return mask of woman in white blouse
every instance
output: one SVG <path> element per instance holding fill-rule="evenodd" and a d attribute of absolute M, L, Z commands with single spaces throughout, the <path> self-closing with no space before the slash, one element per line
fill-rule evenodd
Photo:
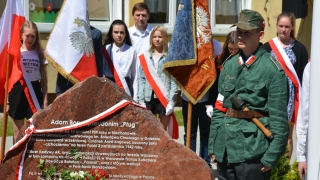
<path fill-rule="evenodd" d="M 104 73 L 109 79 L 117 84 L 121 88 L 126 91 L 129 96 L 134 97 L 134 93 L 138 91 L 132 88 L 136 86 L 133 85 L 137 83 L 136 75 L 137 71 L 136 60 L 136 53 L 132 45 L 129 34 L 128 29 L 125 23 L 121 20 L 116 20 L 112 22 L 112 23 L 103 44 L 104 45 L 103 52 L 105 59 L 104 69 Z"/>

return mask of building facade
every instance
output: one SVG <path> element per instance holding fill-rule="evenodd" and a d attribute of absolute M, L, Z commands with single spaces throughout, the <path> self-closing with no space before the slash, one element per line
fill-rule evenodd
<path fill-rule="evenodd" d="M 138 2 L 143 2 L 147 3 L 150 9 L 151 15 L 149 22 L 152 26 L 161 25 L 167 28 L 169 34 L 172 33 L 180 0 L 87 0 L 90 21 L 91 25 L 101 30 L 104 35 L 106 34 L 112 21 L 116 19 L 123 19 L 130 28 L 134 23 L 131 13 L 133 5 Z M 265 42 L 276 36 L 276 17 L 282 12 L 283 6 L 289 7 L 293 4 L 288 4 L 286 0 L 268 0 L 264 1 L 260 0 L 207 0 L 209 5 L 211 20 L 212 33 L 214 38 L 218 40 L 222 44 L 225 40 L 227 34 L 236 28 L 229 28 L 233 23 L 237 22 L 239 12 L 243 9 L 252 9 L 260 12 L 266 21 L 265 32 L 265 36 L 261 42 Z M 56 17 L 64 0 L 21 0 L 26 19 L 33 21 L 38 25 L 41 36 L 42 47 L 45 48 L 45 46 Z M 313 0 L 295 0 L 290 3 L 304 2 L 308 4 L 307 15 L 305 18 L 298 18 L 296 22 L 295 31 L 296 38 L 306 46 L 310 55 L 311 39 L 311 28 Z M 48 89 L 50 103 L 55 99 L 55 87 L 57 72 L 49 63 L 48 70 L 48 79 L 49 85 Z M 7 0 L 0 0 L 0 14 L 2 14 Z"/>

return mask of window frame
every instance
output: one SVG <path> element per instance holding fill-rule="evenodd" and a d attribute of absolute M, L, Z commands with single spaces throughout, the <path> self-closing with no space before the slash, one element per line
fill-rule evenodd
<path fill-rule="evenodd" d="M 166 29 L 168 33 L 168 34 L 172 34 L 173 32 L 174 27 L 176 19 L 176 12 L 175 14 L 176 8 L 177 0 L 168 0 L 169 7 L 168 14 L 169 12 L 168 23 L 147 23 L 153 27 L 158 26 L 164 26 Z M 129 8 L 130 0 L 124 0 L 124 10 L 125 16 L 124 20 L 128 26 L 129 24 L 130 18 L 132 18 L 132 13 L 131 15 L 132 9 Z"/>
<path fill-rule="evenodd" d="M 108 0 L 110 5 L 109 7 L 109 11 L 112 11 L 110 14 L 110 21 L 108 22 L 90 21 L 90 25 L 91 25 L 100 30 L 101 30 L 102 33 L 107 33 L 111 24 L 113 20 L 118 19 L 122 19 L 122 11 L 113 11 L 114 10 L 118 9 L 122 9 L 123 3 L 123 1 L 121 0 Z M 54 23 L 50 23 L 35 22 L 37 25 L 40 33 L 50 33 L 53 27 Z M 21 0 L 21 2 L 24 12 L 26 19 L 29 20 L 29 0 Z"/>
<path fill-rule="evenodd" d="M 91 25 L 102 31 L 102 33 L 107 33 L 111 24 L 113 20 L 118 19 L 123 19 L 129 25 L 129 20 L 132 16 L 130 7 L 130 0 L 108 0 L 110 4 L 109 11 L 113 11 L 110 15 L 110 21 L 106 22 L 90 21 Z M 176 19 L 176 14 L 177 4 L 178 0 L 169 0 L 169 12 L 168 23 L 148 23 L 152 26 L 164 26 L 167 30 L 170 35 L 171 33 L 172 35 Z M 232 31 L 236 28 L 230 28 L 233 24 L 216 24 L 215 18 L 210 18 L 211 30 L 213 35 L 226 35 Z M 44 23 L 36 22 L 40 32 L 45 33 L 50 33 L 53 27 L 54 23 Z M 29 19 L 29 0 L 20 0 L 27 20 Z M 252 0 L 241 0 L 243 9 L 251 9 Z M 210 16 L 215 15 L 215 0 L 212 0 L 210 10 Z M 122 11 L 116 10 L 118 9 L 122 9 Z"/>
<path fill-rule="evenodd" d="M 230 32 L 235 30 L 237 28 L 235 27 L 229 28 L 233 25 L 231 24 L 216 24 L 215 18 L 211 18 L 214 17 L 211 15 L 215 15 L 215 1 L 217 0 L 213 0 L 211 3 L 210 16 L 211 31 L 213 35 L 226 35 Z M 242 2 L 242 9 L 251 9 L 252 1 L 253 0 L 241 0 Z"/>

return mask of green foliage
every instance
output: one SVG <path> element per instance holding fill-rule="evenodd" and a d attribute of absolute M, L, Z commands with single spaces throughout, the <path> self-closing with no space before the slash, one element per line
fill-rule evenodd
<path fill-rule="evenodd" d="M 290 171 L 290 166 L 289 162 L 290 162 L 289 158 L 284 155 L 280 158 L 280 159 L 278 164 L 277 164 L 275 168 L 273 168 L 271 173 L 272 175 L 270 179 L 271 180 L 286 180 L 285 178 L 286 174 Z"/>
<path fill-rule="evenodd" d="M 37 167 L 42 171 L 44 170 L 44 162 L 46 162 L 42 159 L 40 159 L 40 161 Z"/>
<path fill-rule="evenodd" d="M 74 147 L 72 147 L 72 149 L 70 151 L 71 155 L 75 156 L 74 157 L 74 160 L 78 161 L 82 158 L 82 154 L 79 154 L 77 153 L 78 149 Z"/>
<path fill-rule="evenodd" d="M 7 136 L 13 136 L 13 126 L 11 117 L 8 116 L 7 123 L 6 137 Z M 2 130 L 3 122 L 3 118 L 4 117 L 0 116 L 0 135 L 2 138 Z"/>
<path fill-rule="evenodd" d="M 182 110 L 176 110 L 175 112 L 174 110 L 176 117 L 177 121 L 179 126 L 183 126 L 184 125 L 182 113 Z"/>
<path fill-rule="evenodd" d="M 45 173 L 46 177 L 46 178 L 50 178 L 50 177 L 54 176 L 54 175 L 56 171 L 56 166 L 54 165 L 50 165 L 48 168 L 44 168 L 43 173 Z"/>
<path fill-rule="evenodd" d="M 295 161 L 291 166 L 291 170 L 286 174 L 286 178 L 289 180 L 300 180 L 300 178 L 298 170 L 298 162 Z"/>
<path fill-rule="evenodd" d="M 70 151 L 71 155 L 75 155 L 78 150 L 76 147 L 72 147 L 72 149 Z"/>
<path fill-rule="evenodd" d="M 290 159 L 284 155 L 280 158 L 280 160 L 276 167 L 272 169 L 272 173 L 271 171 L 272 176 L 271 176 L 270 180 L 300 180 L 298 169 L 298 163 L 295 161 L 291 166 L 290 163 Z"/>
<path fill-rule="evenodd" d="M 60 170 L 61 174 L 60 177 L 62 179 L 67 179 L 71 173 L 72 171 L 69 169 L 65 170 Z"/>
<path fill-rule="evenodd" d="M 57 180 L 55 179 L 72 180 L 106 180 L 109 176 L 109 174 L 101 170 L 97 169 L 96 169 L 92 171 L 89 170 L 85 171 L 76 171 L 69 169 L 62 169 L 57 172 L 57 170 L 55 165 L 50 165 L 49 167 L 45 167 L 45 160 L 41 159 L 38 165 L 38 166 L 42 173 L 42 176 L 46 178 L 46 179 L 50 179 Z M 70 150 L 71 155 L 74 157 L 75 161 L 79 161 L 82 157 L 82 154 L 77 153 L 78 149 L 74 147 Z"/>
<path fill-rule="evenodd" d="M 46 178 L 47 179 L 54 176 L 55 172 L 56 172 L 56 168 L 55 165 L 52 165 L 46 168 L 45 167 L 45 160 L 41 159 L 40 160 L 38 166 L 37 166 L 45 176 Z"/>

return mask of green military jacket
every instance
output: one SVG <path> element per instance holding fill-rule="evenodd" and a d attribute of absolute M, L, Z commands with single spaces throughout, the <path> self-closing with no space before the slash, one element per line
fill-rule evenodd
<path fill-rule="evenodd" d="M 235 93 L 244 101 L 246 106 L 251 110 L 256 110 L 270 114 L 269 115 L 258 119 L 273 133 L 274 137 L 271 141 L 267 139 L 259 128 L 249 119 L 230 118 L 225 116 L 225 113 L 215 108 L 210 129 L 209 148 L 209 155 L 214 154 L 217 161 L 222 162 L 225 151 L 227 152 L 227 159 L 229 163 L 234 163 L 243 162 L 247 160 L 259 158 L 263 164 L 271 168 L 275 166 L 285 151 L 289 132 L 287 117 L 287 103 L 288 99 L 287 90 L 287 78 L 279 62 L 271 57 L 263 48 L 261 44 L 254 54 L 254 61 L 241 63 L 240 59 L 238 55 L 227 61 L 225 63 L 221 72 L 218 85 L 219 95 L 223 95 L 223 107 L 236 109 L 229 100 Z"/>

